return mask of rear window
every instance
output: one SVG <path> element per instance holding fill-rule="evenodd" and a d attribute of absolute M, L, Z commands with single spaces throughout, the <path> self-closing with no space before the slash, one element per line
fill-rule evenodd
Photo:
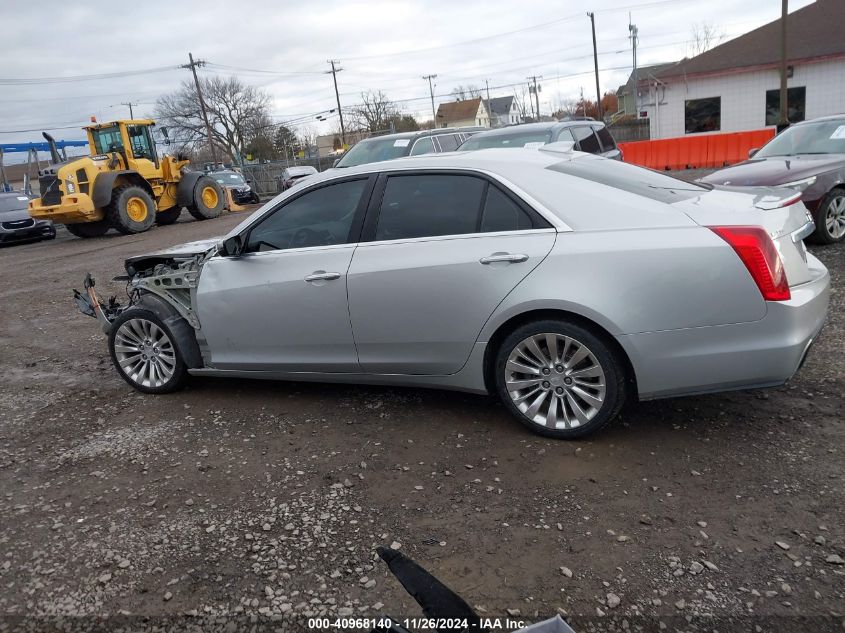
<path fill-rule="evenodd" d="M 336 167 L 348 167 L 377 162 L 385 161 L 407 155 L 409 151 L 409 146 L 413 139 L 409 138 L 397 138 L 392 138 L 363 140 L 350 149 L 339 161 Z"/>
<path fill-rule="evenodd" d="M 692 183 L 651 170 L 634 166 L 617 161 L 592 159 L 586 158 L 559 162 L 546 168 L 548 169 L 587 180 L 668 204 L 699 196 L 714 187 L 701 183 Z"/>
<path fill-rule="evenodd" d="M 446 134 L 444 135 L 438 135 L 436 138 L 438 142 L 442 152 L 447 152 L 454 151 L 458 148 L 459 142 L 457 136 L 452 134 Z"/>
<path fill-rule="evenodd" d="M 541 131 L 539 132 L 515 132 L 511 134 L 497 134 L 491 135 L 481 134 L 471 137 L 460 146 L 460 150 L 473 150 L 504 147 L 523 147 L 527 144 L 532 143 L 548 143 L 550 135 L 549 131 Z"/>

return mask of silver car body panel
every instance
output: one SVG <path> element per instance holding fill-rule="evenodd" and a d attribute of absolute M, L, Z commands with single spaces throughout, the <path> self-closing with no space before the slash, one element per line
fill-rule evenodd
<path fill-rule="evenodd" d="M 226 258 L 211 251 L 200 272 L 195 301 L 207 365 L 191 374 L 439 387 L 485 393 L 484 371 L 488 342 L 509 320 L 537 311 L 567 313 L 592 321 L 617 342 L 632 366 L 641 399 L 780 383 L 791 377 L 826 318 L 830 280 L 824 267 L 791 238 L 807 223 L 802 204 L 779 205 L 785 195 L 777 189 L 762 196 L 721 190 L 688 189 L 671 204 L 551 169 L 563 160 L 606 160 L 577 152 L 496 149 L 405 158 L 314 176 L 306 185 L 276 197 L 228 234 L 240 234 L 288 199 L 320 184 L 358 174 L 393 173 L 407 170 L 468 171 L 483 174 L 510 190 L 550 223 L 553 229 L 377 242 L 266 252 Z M 792 293 L 790 301 L 766 302 L 734 250 L 707 225 L 763 225 L 773 238 L 784 263 Z M 520 255 L 517 261 L 480 261 L 496 254 Z M 319 272 L 332 273 L 332 279 L 305 281 Z"/>

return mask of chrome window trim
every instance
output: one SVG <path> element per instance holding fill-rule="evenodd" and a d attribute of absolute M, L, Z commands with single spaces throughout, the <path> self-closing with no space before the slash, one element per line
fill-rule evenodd
<path fill-rule="evenodd" d="M 403 238 L 391 240 L 383 240 L 364 242 L 358 244 L 358 248 L 364 248 L 369 246 L 391 244 L 390 245 L 437 241 L 445 241 L 461 239 L 475 239 L 489 237 L 501 237 L 513 235 L 526 235 L 552 233 L 558 233 L 557 229 L 551 227 L 549 228 L 529 229 L 512 231 L 480 232 L 419 237 L 411 238 Z"/>

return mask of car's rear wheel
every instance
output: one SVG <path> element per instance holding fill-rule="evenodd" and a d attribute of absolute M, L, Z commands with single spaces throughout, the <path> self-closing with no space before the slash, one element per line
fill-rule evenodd
<path fill-rule="evenodd" d="M 495 376 L 497 393 L 504 404 L 527 428 L 541 435 L 562 439 L 573 439 L 594 433 L 615 418 L 625 401 L 625 373 L 622 365 L 607 343 L 588 329 L 563 320 L 540 320 L 521 326 L 506 337 L 498 348 L 495 359 Z"/>
<path fill-rule="evenodd" d="M 77 237 L 83 238 L 98 237 L 104 235 L 111 228 L 109 223 L 106 219 L 97 221 L 83 223 L 67 224 L 64 226 L 71 234 Z"/>
<path fill-rule="evenodd" d="M 817 227 L 814 236 L 819 243 L 826 244 L 836 243 L 845 239 L 845 189 L 837 188 L 829 192 L 821 202 L 819 206 Z"/>
<path fill-rule="evenodd" d="M 113 322 L 109 337 L 109 349 L 115 367 L 123 379 L 134 388 L 145 393 L 166 393 L 175 391 L 183 387 L 188 377 L 186 365 L 179 350 L 175 344 L 173 334 L 156 314 L 146 309 L 135 307 L 123 313 Z"/>

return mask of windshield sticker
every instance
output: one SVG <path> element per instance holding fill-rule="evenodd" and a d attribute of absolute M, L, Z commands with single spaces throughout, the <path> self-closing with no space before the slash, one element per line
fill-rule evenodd
<path fill-rule="evenodd" d="M 28 197 L 22 196 L 18 196 L 17 199 L 19 201 L 28 201 L 29 199 Z"/>
<path fill-rule="evenodd" d="M 528 142 L 523 145 L 524 148 L 531 149 L 536 149 L 541 147 L 545 145 L 545 143 L 543 142 Z"/>
<path fill-rule="evenodd" d="M 410 144 L 410 139 L 398 139 L 393 143 L 394 147 L 406 147 Z"/>
<path fill-rule="evenodd" d="M 831 134 L 830 139 L 845 139 L 845 125 L 837 126 L 837 129 Z"/>

